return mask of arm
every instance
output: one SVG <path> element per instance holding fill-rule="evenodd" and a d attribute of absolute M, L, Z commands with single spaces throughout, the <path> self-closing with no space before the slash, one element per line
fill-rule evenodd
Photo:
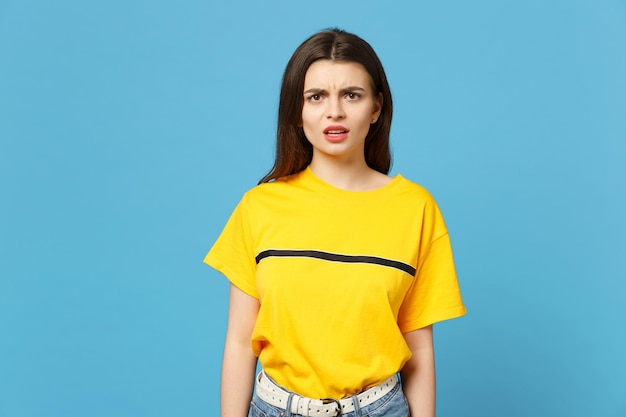
<path fill-rule="evenodd" d="M 413 417 L 435 417 L 435 395 L 436 391 L 435 380 L 435 371 L 433 337 L 432 325 L 403 334 L 409 347 L 412 352 L 412 356 L 402 369 L 401 373 L 405 395 L 409 404 L 410 414 Z"/>
<path fill-rule="evenodd" d="M 251 347 L 251 335 L 259 309 L 259 301 L 243 292 L 231 284 L 229 305 L 228 322 L 222 366 L 220 399 L 221 403 L 221 417 L 247 417 L 253 390 L 257 358 L 254 354 Z"/>

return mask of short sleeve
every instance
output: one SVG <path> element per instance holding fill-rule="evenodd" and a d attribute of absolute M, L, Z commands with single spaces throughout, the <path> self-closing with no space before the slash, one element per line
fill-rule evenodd
<path fill-rule="evenodd" d="M 255 280 L 256 266 L 249 216 L 247 201 L 245 195 L 233 212 L 220 235 L 204 259 L 205 263 L 222 273 L 235 286 L 247 294 L 258 299 Z"/>
<path fill-rule="evenodd" d="M 430 213 L 426 214 L 423 227 L 425 246 L 420 251 L 416 274 L 400 308 L 398 319 L 399 328 L 403 333 L 422 328 L 437 322 L 454 318 L 464 315 L 466 311 L 461 295 L 455 268 L 450 239 L 439 210 L 433 202 Z"/>

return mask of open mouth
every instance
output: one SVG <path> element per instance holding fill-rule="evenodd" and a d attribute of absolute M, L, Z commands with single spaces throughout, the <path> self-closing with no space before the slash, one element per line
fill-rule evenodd
<path fill-rule="evenodd" d="M 345 138 L 349 131 L 350 130 L 341 125 L 330 125 L 325 128 L 323 132 L 326 137 L 329 138 L 337 139 L 341 138 Z"/>
<path fill-rule="evenodd" d="M 330 126 L 324 130 L 324 136 L 328 142 L 338 143 L 347 139 L 349 130 L 341 126 Z"/>
<path fill-rule="evenodd" d="M 325 133 L 327 137 L 338 139 L 347 136 L 348 132 L 347 130 L 329 130 L 325 132 L 323 133 Z"/>

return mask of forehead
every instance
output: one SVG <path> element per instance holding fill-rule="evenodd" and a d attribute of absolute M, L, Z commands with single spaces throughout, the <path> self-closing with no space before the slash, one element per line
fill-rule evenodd
<path fill-rule="evenodd" d="M 304 88 L 306 90 L 310 88 L 322 88 L 326 89 L 339 88 L 350 86 L 359 86 L 365 88 L 373 84 L 371 77 L 366 70 L 361 64 L 354 62 L 323 60 L 318 60 L 309 67 L 305 75 Z"/>

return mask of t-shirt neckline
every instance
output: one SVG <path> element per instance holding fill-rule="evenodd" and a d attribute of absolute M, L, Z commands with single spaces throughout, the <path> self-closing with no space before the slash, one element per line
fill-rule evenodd
<path fill-rule="evenodd" d="M 321 179 L 315 175 L 308 165 L 301 174 L 301 180 L 320 191 L 342 197 L 352 197 L 356 198 L 377 196 L 385 193 L 389 190 L 393 189 L 403 178 L 401 174 L 398 174 L 391 179 L 387 184 L 372 190 L 362 191 L 352 191 L 339 188 Z"/>

